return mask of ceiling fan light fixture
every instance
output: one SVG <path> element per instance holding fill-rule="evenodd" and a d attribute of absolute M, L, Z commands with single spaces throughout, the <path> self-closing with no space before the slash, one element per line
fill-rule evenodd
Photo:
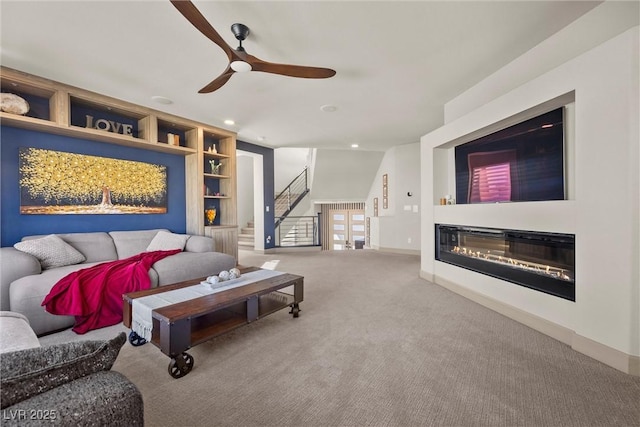
<path fill-rule="evenodd" d="M 232 61 L 230 65 L 231 69 L 232 69 L 236 72 L 248 72 L 252 70 L 252 66 L 248 63 L 244 61 Z"/>

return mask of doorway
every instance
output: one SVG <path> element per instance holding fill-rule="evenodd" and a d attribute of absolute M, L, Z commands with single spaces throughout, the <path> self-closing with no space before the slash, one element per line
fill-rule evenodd
<path fill-rule="evenodd" d="M 256 153 L 240 150 L 236 150 L 237 156 L 237 196 L 238 202 L 237 207 L 238 211 L 239 239 L 238 244 L 241 249 L 263 251 L 265 246 L 264 231 L 265 227 L 264 222 L 264 194 L 262 190 L 264 188 L 263 169 L 263 155 Z M 243 245 L 241 240 L 246 233 L 242 233 L 242 228 L 253 228 L 252 233 L 253 235 L 251 239 L 247 239 L 247 244 Z M 253 227 L 250 227 L 250 222 L 253 222 Z"/>
<path fill-rule="evenodd" d="M 322 204 L 323 237 L 322 242 L 323 250 L 340 250 L 363 249 L 365 244 L 366 233 L 364 203 L 337 203 L 333 204 Z"/>
<path fill-rule="evenodd" d="M 365 223 L 364 210 L 336 210 L 331 212 L 330 224 L 332 237 L 331 250 L 339 250 L 362 249 L 364 245 L 365 237 Z"/>

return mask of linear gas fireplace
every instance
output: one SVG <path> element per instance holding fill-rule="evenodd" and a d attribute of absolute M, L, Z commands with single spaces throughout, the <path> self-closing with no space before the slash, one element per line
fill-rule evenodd
<path fill-rule="evenodd" d="M 440 261 L 478 272 L 569 300 L 575 301 L 575 235 L 488 228 L 436 224 L 436 259 Z"/>

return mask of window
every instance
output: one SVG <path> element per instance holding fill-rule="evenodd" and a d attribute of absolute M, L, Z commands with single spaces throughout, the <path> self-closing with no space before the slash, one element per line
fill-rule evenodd
<path fill-rule="evenodd" d="M 494 202 L 507 201 L 511 201 L 511 190 L 510 167 L 510 163 L 502 163 L 493 165 L 481 167 L 475 167 L 472 172 L 472 179 L 470 199 L 470 203 Z"/>
<path fill-rule="evenodd" d="M 500 202 L 517 200 L 518 186 L 516 168 L 516 150 L 500 150 L 502 151 L 484 152 L 473 153 L 468 155 L 468 164 L 471 177 L 469 184 L 467 203 L 477 203 Z"/>

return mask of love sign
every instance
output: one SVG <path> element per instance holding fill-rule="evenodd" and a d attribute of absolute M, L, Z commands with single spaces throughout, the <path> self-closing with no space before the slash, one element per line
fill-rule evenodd
<path fill-rule="evenodd" d="M 86 128 L 92 128 L 96 129 L 115 133 L 119 133 L 125 135 L 132 135 L 132 125 L 120 123 L 112 120 L 99 119 L 94 122 L 94 117 L 86 114 Z"/>

